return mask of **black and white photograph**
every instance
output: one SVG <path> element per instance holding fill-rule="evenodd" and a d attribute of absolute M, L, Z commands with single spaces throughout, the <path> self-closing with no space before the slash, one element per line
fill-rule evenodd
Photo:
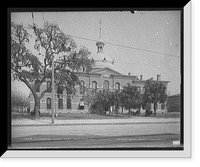
<path fill-rule="evenodd" d="M 143 151 L 147 150 L 180 152 L 188 149 L 185 144 L 184 135 L 185 128 L 183 96 L 184 92 L 183 82 L 184 76 L 183 56 L 188 56 L 183 53 L 183 20 L 184 15 L 182 9 L 158 9 L 110 10 L 54 10 L 11 10 L 10 17 L 10 38 L 11 98 L 11 120 L 10 145 L 8 149 L 12 151 L 29 150 L 45 151 L 54 150 L 75 151 L 79 150 L 86 151 Z"/>

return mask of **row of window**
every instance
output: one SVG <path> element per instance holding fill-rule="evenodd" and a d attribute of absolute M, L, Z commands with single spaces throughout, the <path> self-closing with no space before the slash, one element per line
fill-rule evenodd
<path fill-rule="evenodd" d="M 47 98 L 46 102 L 47 106 L 47 109 L 51 109 L 52 103 L 52 102 L 51 98 Z M 58 101 L 58 109 L 63 109 L 63 99 L 60 98 Z M 67 109 L 71 109 L 71 99 L 72 98 L 68 97 L 66 103 L 67 101 Z"/>
<path fill-rule="evenodd" d="M 81 81 L 80 90 L 80 94 L 84 94 L 85 92 L 85 82 L 83 81 Z M 103 84 L 103 89 L 108 90 L 110 85 L 109 81 L 105 80 Z M 50 93 L 51 93 L 51 81 L 47 81 L 47 92 Z M 97 83 L 96 81 L 92 81 L 92 89 L 95 90 L 97 89 Z M 115 88 L 116 90 L 120 90 L 120 83 L 118 82 L 115 83 Z M 61 88 L 59 91 L 59 94 L 63 94 L 63 90 Z M 40 88 L 39 86 L 36 90 L 36 92 L 40 92 Z M 138 86 L 138 88 L 141 92 L 141 87 Z M 129 83 L 126 84 L 127 86 L 132 84 Z"/>
<path fill-rule="evenodd" d="M 51 98 L 47 98 L 46 102 L 47 108 L 47 109 L 51 109 L 52 105 L 52 101 Z M 66 102 L 68 103 L 66 105 L 67 109 L 71 109 L 71 99 L 72 98 L 68 97 Z M 58 109 L 63 109 L 63 99 L 59 99 L 58 102 Z M 161 109 L 165 109 L 165 104 L 161 104 Z M 151 108 L 151 104 L 148 104 L 149 108 Z"/>
<path fill-rule="evenodd" d="M 105 90 L 109 89 L 110 84 L 109 81 L 105 80 L 103 84 L 103 89 L 105 89 Z M 94 81 L 92 83 L 92 89 L 97 89 L 97 83 L 98 82 Z M 120 83 L 118 82 L 116 82 L 115 87 L 116 90 L 119 90 L 120 88 Z"/>

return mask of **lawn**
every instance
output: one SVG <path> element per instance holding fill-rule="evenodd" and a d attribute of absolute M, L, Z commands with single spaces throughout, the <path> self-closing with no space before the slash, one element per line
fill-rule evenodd
<path fill-rule="evenodd" d="M 60 120 L 65 120 L 82 119 L 88 119 L 88 114 L 86 113 L 61 113 L 63 114 L 59 114 L 55 119 Z M 109 115 L 90 114 L 90 119 L 114 119 L 129 118 L 129 117 L 128 113 L 123 113 L 125 114 L 113 115 L 115 114 Z M 174 112 L 172 113 L 166 113 L 166 115 L 163 113 L 157 113 L 156 118 L 180 118 L 180 113 Z M 29 118 L 29 115 L 26 113 L 12 112 L 12 119 L 20 119 Z M 40 119 L 44 119 L 52 117 L 51 116 L 51 115 L 46 113 L 42 113 L 40 116 Z M 140 115 L 136 116 L 132 116 L 130 117 L 144 118 L 146 114 L 142 113 Z M 153 114 L 148 117 L 154 117 L 154 114 Z"/>

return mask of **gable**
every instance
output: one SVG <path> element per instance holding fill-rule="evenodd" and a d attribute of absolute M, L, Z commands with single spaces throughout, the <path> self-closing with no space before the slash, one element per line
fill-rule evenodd
<path fill-rule="evenodd" d="M 122 75 L 122 74 L 114 70 L 107 67 L 106 68 L 100 69 L 96 69 L 91 71 L 91 73 L 98 73 L 103 74 L 104 73 L 110 75 Z"/>

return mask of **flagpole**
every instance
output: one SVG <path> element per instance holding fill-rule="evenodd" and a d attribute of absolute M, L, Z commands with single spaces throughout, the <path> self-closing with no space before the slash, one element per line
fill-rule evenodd
<path fill-rule="evenodd" d="M 32 11 L 32 15 L 33 23 L 34 25 L 34 16 Z"/>

